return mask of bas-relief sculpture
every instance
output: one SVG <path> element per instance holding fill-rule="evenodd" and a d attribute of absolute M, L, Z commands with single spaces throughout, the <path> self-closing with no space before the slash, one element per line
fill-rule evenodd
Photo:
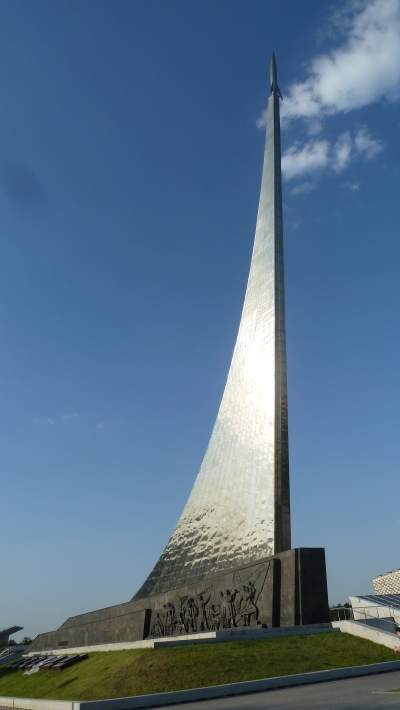
<path fill-rule="evenodd" d="M 228 628 L 256 626 L 261 625 L 258 601 L 271 567 L 271 561 L 253 568 L 251 577 L 250 570 L 238 570 L 232 574 L 232 583 L 231 588 L 225 588 L 217 583 L 210 584 L 198 593 L 181 596 L 177 593 L 171 593 L 171 601 L 164 603 L 162 607 L 154 610 L 155 618 L 150 633 L 151 637 L 169 636 L 220 630 Z"/>

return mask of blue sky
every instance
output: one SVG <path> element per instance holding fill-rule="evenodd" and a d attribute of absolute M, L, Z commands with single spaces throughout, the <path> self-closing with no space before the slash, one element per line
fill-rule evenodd
<path fill-rule="evenodd" d="M 255 226 L 264 137 L 262 126 L 268 91 L 269 53 L 276 50 L 283 101 L 283 148 L 291 478 L 294 545 L 326 546 L 331 602 L 370 590 L 370 577 L 400 565 L 399 551 L 399 260 L 400 0 L 337 3 L 236 1 L 30 2 L 15 0 L 0 5 L 0 129 L 1 347 L 0 470 L 2 486 L 0 553 L 2 626 L 19 623 L 29 635 L 56 627 L 69 615 L 127 600 L 139 587 L 167 541 L 194 481 L 218 407 L 239 321 Z"/>

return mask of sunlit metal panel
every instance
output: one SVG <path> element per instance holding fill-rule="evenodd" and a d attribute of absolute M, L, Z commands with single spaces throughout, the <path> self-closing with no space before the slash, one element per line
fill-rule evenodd
<path fill-rule="evenodd" d="M 284 286 L 281 177 L 280 119 L 279 110 L 280 94 L 276 78 L 276 65 L 273 57 L 271 64 L 271 93 L 268 101 L 266 139 L 261 189 L 254 244 L 247 287 L 238 334 L 224 392 L 210 441 L 190 496 L 174 531 L 158 562 L 134 598 L 141 598 L 181 586 L 199 577 L 258 560 L 290 548 L 290 516 Z"/>

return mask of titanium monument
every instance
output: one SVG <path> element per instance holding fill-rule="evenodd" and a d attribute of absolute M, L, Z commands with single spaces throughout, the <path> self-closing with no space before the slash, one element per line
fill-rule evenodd
<path fill-rule="evenodd" d="M 165 591 L 174 583 L 184 584 L 194 578 L 273 555 L 291 547 L 289 474 L 283 252 L 279 100 L 275 60 L 273 56 L 270 72 L 271 93 L 268 102 L 266 147 L 255 238 L 248 282 L 237 339 L 225 388 L 213 432 L 198 475 L 188 501 L 173 534 L 155 567 L 137 594 L 138 598 Z"/>
<path fill-rule="evenodd" d="M 169 541 L 149 576 L 130 602 L 70 618 L 57 630 L 35 638 L 33 650 L 101 644 L 246 626 L 278 626 L 325 622 L 329 620 L 324 550 L 320 548 L 291 549 L 286 348 L 285 323 L 280 124 L 280 100 L 275 57 L 271 56 L 270 95 L 268 101 L 266 139 L 260 197 L 251 265 L 238 334 L 223 396 L 208 447 L 188 501 Z"/>

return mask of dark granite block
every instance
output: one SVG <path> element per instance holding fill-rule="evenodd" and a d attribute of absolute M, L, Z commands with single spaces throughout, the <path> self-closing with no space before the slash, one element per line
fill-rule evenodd
<path fill-rule="evenodd" d="M 300 548 L 286 551 L 271 557 L 215 575 L 200 577 L 194 582 L 155 596 L 136 600 L 69 618 L 56 631 L 39 635 L 32 644 L 31 651 L 136 641 L 149 637 L 157 637 L 196 633 L 233 627 L 282 626 L 328 622 L 329 618 L 324 550 L 320 548 Z"/>

